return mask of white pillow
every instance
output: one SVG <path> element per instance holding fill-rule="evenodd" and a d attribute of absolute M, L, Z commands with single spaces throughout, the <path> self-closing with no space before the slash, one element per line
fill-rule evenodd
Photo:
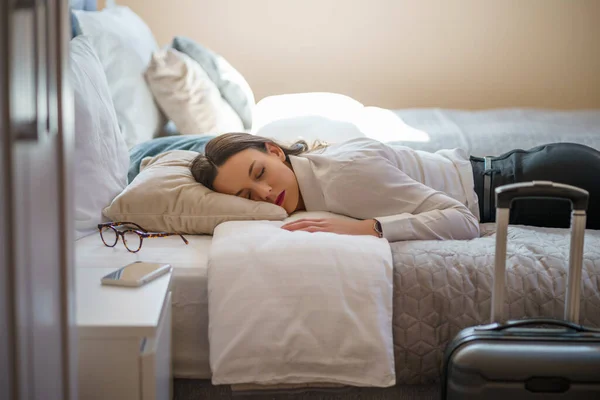
<path fill-rule="evenodd" d="M 253 118 L 253 130 L 259 129 L 266 124 L 276 120 L 310 116 L 318 116 L 334 120 L 345 121 L 349 121 L 354 119 L 354 115 L 364 108 L 363 104 L 349 96 L 337 93 L 327 92 L 308 92 L 304 93 L 296 93 L 267 96 L 259 101 L 255 106 Z"/>
<path fill-rule="evenodd" d="M 149 63 L 152 53 L 158 49 L 158 45 L 151 31 L 141 18 L 127 7 L 118 6 L 105 9 L 101 11 L 92 11 L 74 10 L 81 33 L 89 36 L 94 49 L 102 63 L 107 79 L 120 127 L 129 148 L 152 138 L 158 134 L 166 121 L 161 113 L 145 80 L 143 74 Z"/>
<path fill-rule="evenodd" d="M 168 118 L 173 121 L 181 134 L 202 134 L 206 133 L 217 134 L 244 130 L 243 124 L 239 116 L 222 96 L 216 85 L 201 66 L 189 56 L 174 49 L 167 49 L 155 52 L 145 73 L 147 80 L 156 100 Z"/>
<path fill-rule="evenodd" d="M 75 118 L 75 211 L 76 238 L 80 238 L 96 230 L 97 224 L 103 221 L 102 211 L 126 187 L 129 162 L 129 156 L 127 146 L 120 132 L 114 107 L 102 66 L 87 37 L 78 35 L 70 44 L 70 82 L 74 92 Z"/>
<path fill-rule="evenodd" d="M 252 133 L 256 135 L 270 138 L 281 144 L 288 144 L 293 143 L 299 140 L 304 140 L 310 145 L 317 141 L 331 144 L 344 142 L 352 139 L 366 136 L 357 125 L 351 122 L 335 120 L 320 116 L 303 116 L 276 120 L 263 126 L 259 129 Z"/>
<path fill-rule="evenodd" d="M 363 104 L 350 97 L 336 93 L 320 92 L 268 96 L 259 101 L 254 110 L 254 121 L 251 133 L 273 139 L 282 143 L 294 142 L 301 139 L 305 140 L 310 144 L 315 141 L 324 141 L 328 143 L 343 142 L 354 138 L 367 136 L 361 131 L 356 118 L 361 115 L 364 108 Z"/>

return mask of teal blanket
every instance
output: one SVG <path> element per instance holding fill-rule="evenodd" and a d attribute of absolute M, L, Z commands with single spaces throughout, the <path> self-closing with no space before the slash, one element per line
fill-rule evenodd
<path fill-rule="evenodd" d="M 152 157 L 165 152 L 173 150 L 183 150 L 194 151 L 202 153 L 207 143 L 216 136 L 198 135 L 178 135 L 153 139 L 137 145 L 130 150 L 130 167 L 128 173 L 128 181 L 132 182 L 135 177 L 139 174 L 140 165 L 143 158 L 148 157 Z"/>

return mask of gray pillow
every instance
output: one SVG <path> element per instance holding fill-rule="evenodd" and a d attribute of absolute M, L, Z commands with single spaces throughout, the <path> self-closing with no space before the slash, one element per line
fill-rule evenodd
<path fill-rule="evenodd" d="M 231 106 L 239 116 L 243 123 L 245 129 L 250 129 L 252 125 L 252 113 L 255 102 L 253 93 L 249 85 L 242 75 L 229 64 L 224 58 L 205 47 L 188 38 L 180 36 L 176 36 L 173 40 L 172 47 L 194 59 L 205 71 L 218 88 L 222 96 Z"/>

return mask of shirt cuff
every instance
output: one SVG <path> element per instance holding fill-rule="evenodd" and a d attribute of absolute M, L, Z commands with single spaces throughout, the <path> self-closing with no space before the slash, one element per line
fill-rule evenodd
<path fill-rule="evenodd" d="M 380 217 L 374 218 L 381 223 L 383 237 L 389 241 L 409 240 L 413 238 L 414 234 L 409 221 L 404 221 L 413 216 L 410 214 L 400 214 L 396 215 Z"/>

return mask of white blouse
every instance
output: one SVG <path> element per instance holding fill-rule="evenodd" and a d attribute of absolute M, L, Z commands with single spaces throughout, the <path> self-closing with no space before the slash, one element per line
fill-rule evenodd
<path fill-rule="evenodd" d="M 332 145 L 324 150 L 289 157 L 294 170 L 307 211 L 327 211 L 359 219 L 376 219 L 381 223 L 384 237 L 390 241 L 440 239 L 471 239 L 479 236 L 479 213 L 477 196 L 475 192 L 472 168 L 467 155 L 461 149 L 443 150 L 433 153 L 417 151 L 405 146 L 386 145 L 378 141 L 366 138 L 360 138 Z"/>

